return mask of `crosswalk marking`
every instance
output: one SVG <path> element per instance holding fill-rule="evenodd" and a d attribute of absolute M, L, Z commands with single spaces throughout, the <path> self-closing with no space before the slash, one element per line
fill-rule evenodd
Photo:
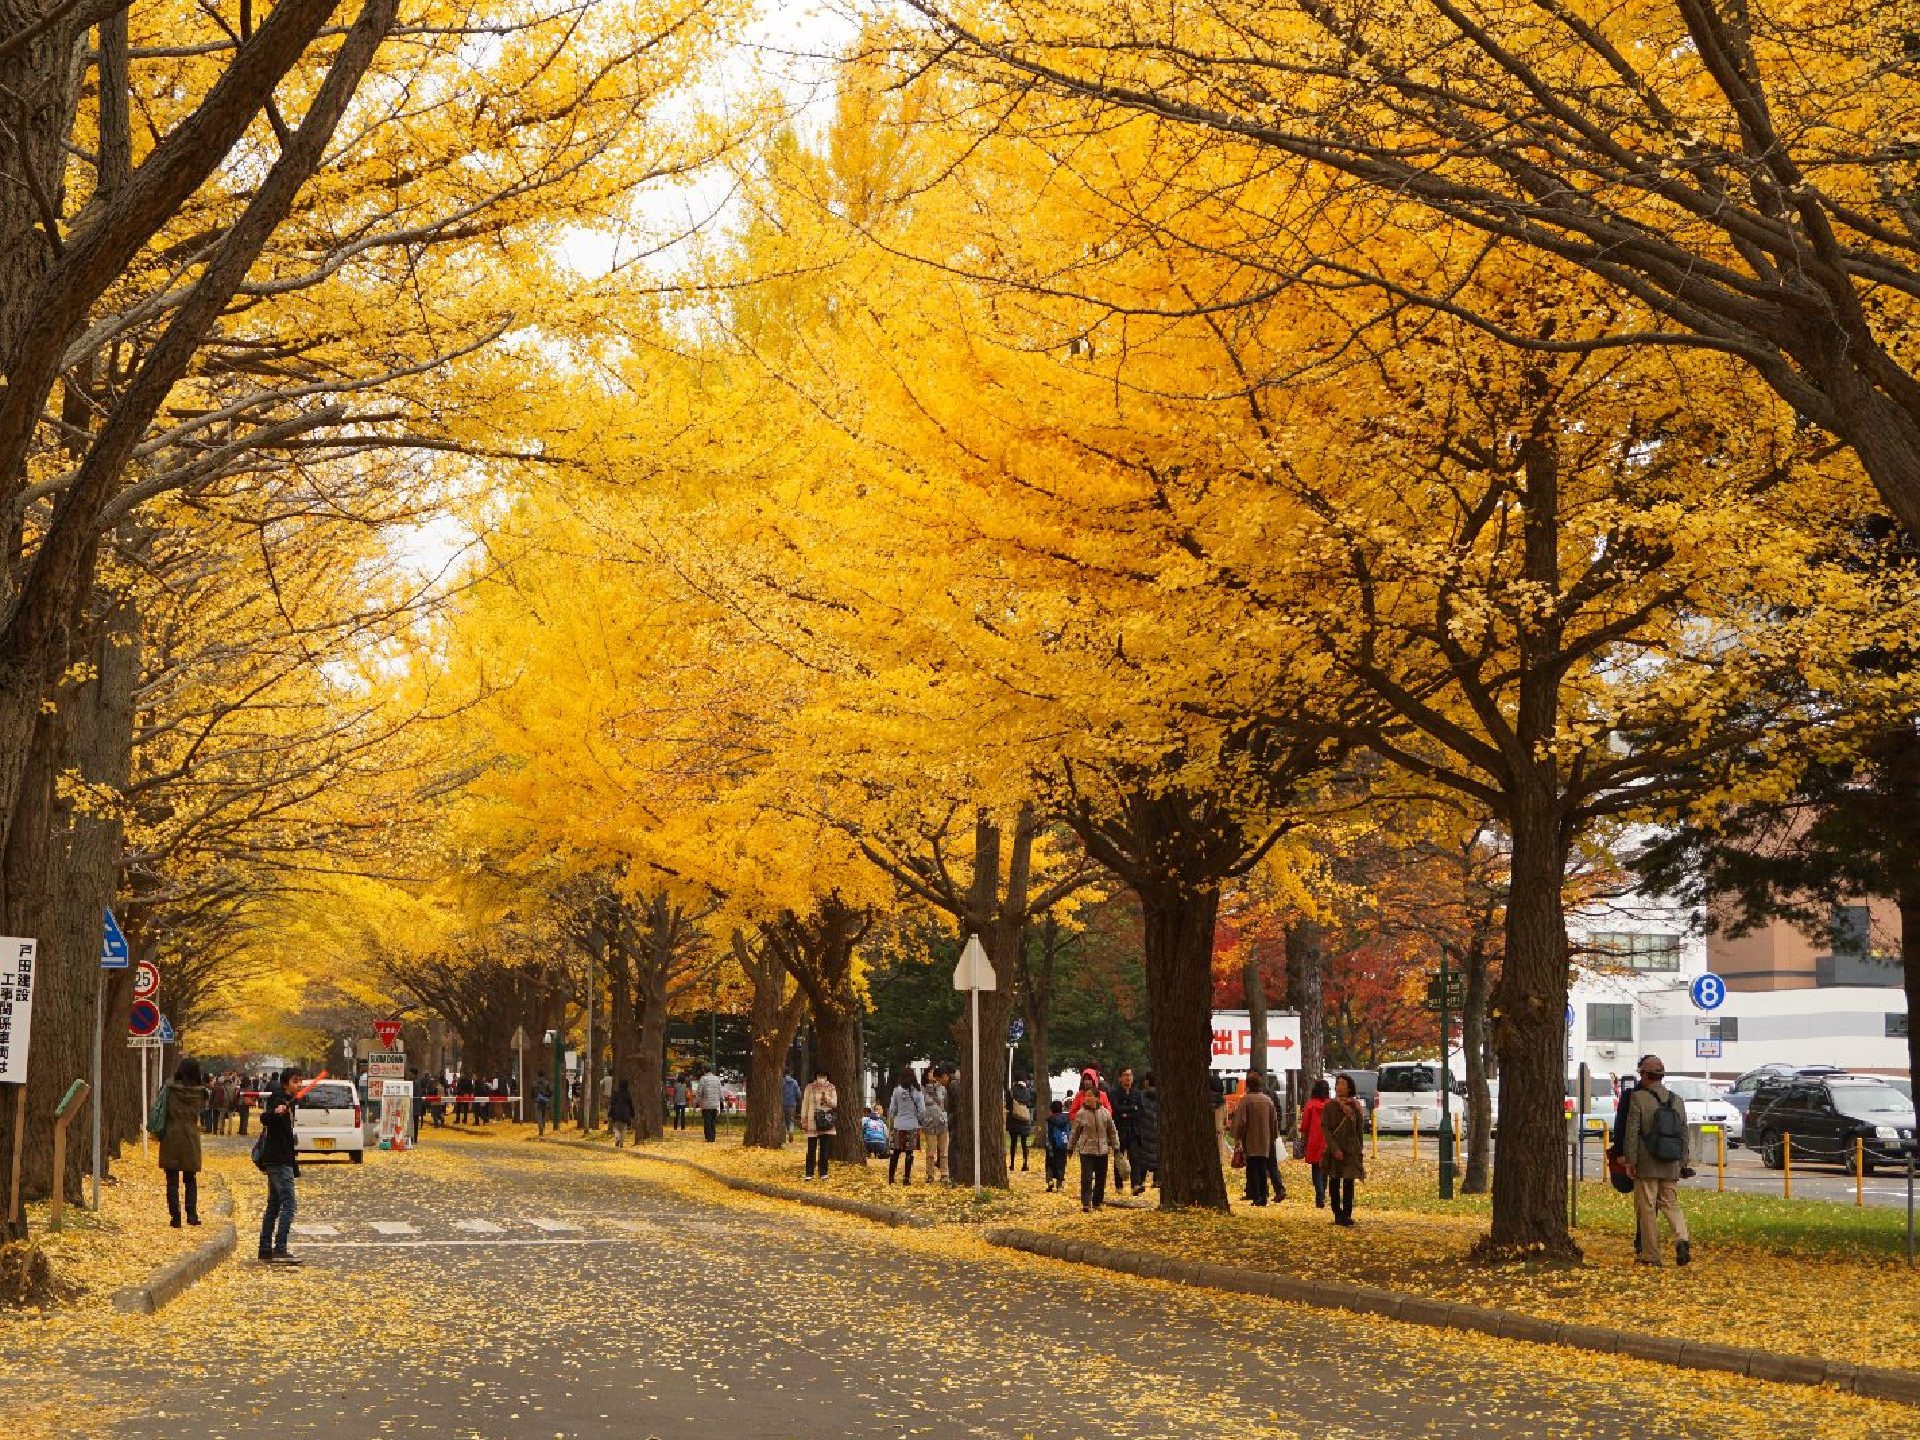
<path fill-rule="evenodd" d="M 334 1236 L 340 1233 L 337 1227 L 328 1223 L 310 1223 L 296 1222 L 291 1227 L 294 1233 L 309 1236 Z"/>
<path fill-rule="evenodd" d="M 581 1227 L 569 1222 L 543 1217 L 527 1217 L 527 1223 L 539 1230 L 549 1233 L 559 1233 L 576 1231 Z"/>
<path fill-rule="evenodd" d="M 454 1228 L 466 1232 L 480 1234 L 504 1234 L 504 1227 L 490 1220 L 474 1218 L 464 1218 L 454 1221 Z"/>
<path fill-rule="evenodd" d="M 369 1226 L 381 1235 L 411 1235 L 420 1233 L 414 1225 L 405 1221 L 368 1221 Z"/>

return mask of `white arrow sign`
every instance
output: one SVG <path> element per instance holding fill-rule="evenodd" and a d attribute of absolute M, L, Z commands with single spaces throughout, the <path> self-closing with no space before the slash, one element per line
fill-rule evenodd
<path fill-rule="evenodd" d="M 997 989 L 997 978 L 979 936 L 975 935 L 969 937 L 954 971 L 953 981 L 956 991 L 992 991 Z"/>

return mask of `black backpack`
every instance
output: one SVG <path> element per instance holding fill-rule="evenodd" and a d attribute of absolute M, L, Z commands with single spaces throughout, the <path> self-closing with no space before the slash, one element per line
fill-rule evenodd
<path fill-rule="evenodd" d="M 1675 1097 L 1670 1091 L 1666 1100 L 1657 1105 L 1649 1128 L 1642 1131 L 1648 1153 L 1654 1160 L 1665 1162 L 1678 1162 L 1684 1159 L 1686 1151 L 1686 1123 L 1683 1113 L 1675 1109 Z"/>

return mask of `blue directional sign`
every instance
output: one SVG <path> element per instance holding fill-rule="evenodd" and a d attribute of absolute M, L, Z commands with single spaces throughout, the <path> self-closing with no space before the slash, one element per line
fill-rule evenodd
<path fill-rule="evenodd" d="M 1691 983 L 1690 994 L 1693 1004 L 1699 1009 L 1709 1011 L 1719 1008 L 1725 1001 L 1727 992 L 1724 980 L 1716 974 L 1709 972 L 1696 977 Z"/>
<path fill-rule="evenodd" d="M 1026 1033 L 1023 1019 L 1016 1017 L 1011 1020 L 1009 1027 L 1009 1044 L 1018 1045 Z"/>
<path fill-rule="evenodd" d="M 1574 1026 L 1576 1017 L 1575 1006 L 1571 1003 L 1567 1003 L 1565 1010 L 1565 1025 L 1570 1029 Z"/>
<path fill-rule="evenodd" d="M 163 1013 L 158 1022 L 157 1036 L 165 1044 L 176 1043 L 176 1033 L 168 1018 Z"/>
<path fill-rule="evenodd" d="M 128 943 L 111 910 L 103 910 L 104 923 L 100 965 L 104 969 L 115 969 L 128 968 L 130 961 L 130 952 Z"/>

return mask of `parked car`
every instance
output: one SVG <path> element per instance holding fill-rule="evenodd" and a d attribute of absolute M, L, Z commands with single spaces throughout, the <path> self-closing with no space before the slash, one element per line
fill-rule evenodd
<path fill-rule="evenodd" d="M 366 1142 L 362 1124 L 362 1109 L 359 1094 L 347 1080 L 323 1080 L 314 1084 L 296 1102 L 294 1118 L 297 1153 L 345 1154 L 356 1164 L 363 1162 Z"/>
<path fill-rule="evenodd" d="M 1440 1126 L 1440 1061 L 1392 1062 L 1382 1065 L 1377 1072 L 1377 1127 L 1382 1132 L 1407 1132 L 1417 1128 L 1424 1133 L 1433 1133 Z M 1466 1087 L 1460 1074 L 1450 1073 L 1450 1111 L 1464 1120 L 1466 1112 Z"/>
<path fill-rule="evenodd" d="M 1684 1100 L 1689 1124 L 1694 1126 L 1718 1125 L 1724 1130 L 1726 1142 L 1730 1148 L 1738 1145 L 1742 1139 L 1744 1117 L 1718 1090 L 1703 1079 L 1687 1076 L 1668 1076 L 1664 1082 L 1669 1090 Z"/>
<path fill-rule="evenodd" d="M 1778 1076 L 1760 1086 L 1747 1113 L 1746 1132 L 1768 1168 L 1780 1169 L 1785 1163 L 1787 1137 L 1791 1137 L 1794 1158 L 1807 1162 L 1852 1168 L 1856 1139 L 1864 1142 L 1863 1165 L 1869 1172 L 1877 1165 L 1904 1165 L 1916 1149 L 1914 1105 L 1894 1087 L 1877 1078 L 1832 1072 L 1818 1075 Z"/>
<path fill-rule="evenodd" d="M 1910 1102 L 1913 1098 L 1912 1080 L 1908 1077 L 1890 1077 L 1887 1082 L 1902 1093 Z"/>
<path fill-rule="evenodd" d="M 1809 1076 L 1844 1073 L 1843 1067 L 1824 1065 L 1798 1067 L 1779 1062 L 1773 1062 L 1744 1073 L 1724 1094 L 1724 1099 L 1745 1117 L 1759 1087 L 1770 1080 L 1799 1075 Z"/>

